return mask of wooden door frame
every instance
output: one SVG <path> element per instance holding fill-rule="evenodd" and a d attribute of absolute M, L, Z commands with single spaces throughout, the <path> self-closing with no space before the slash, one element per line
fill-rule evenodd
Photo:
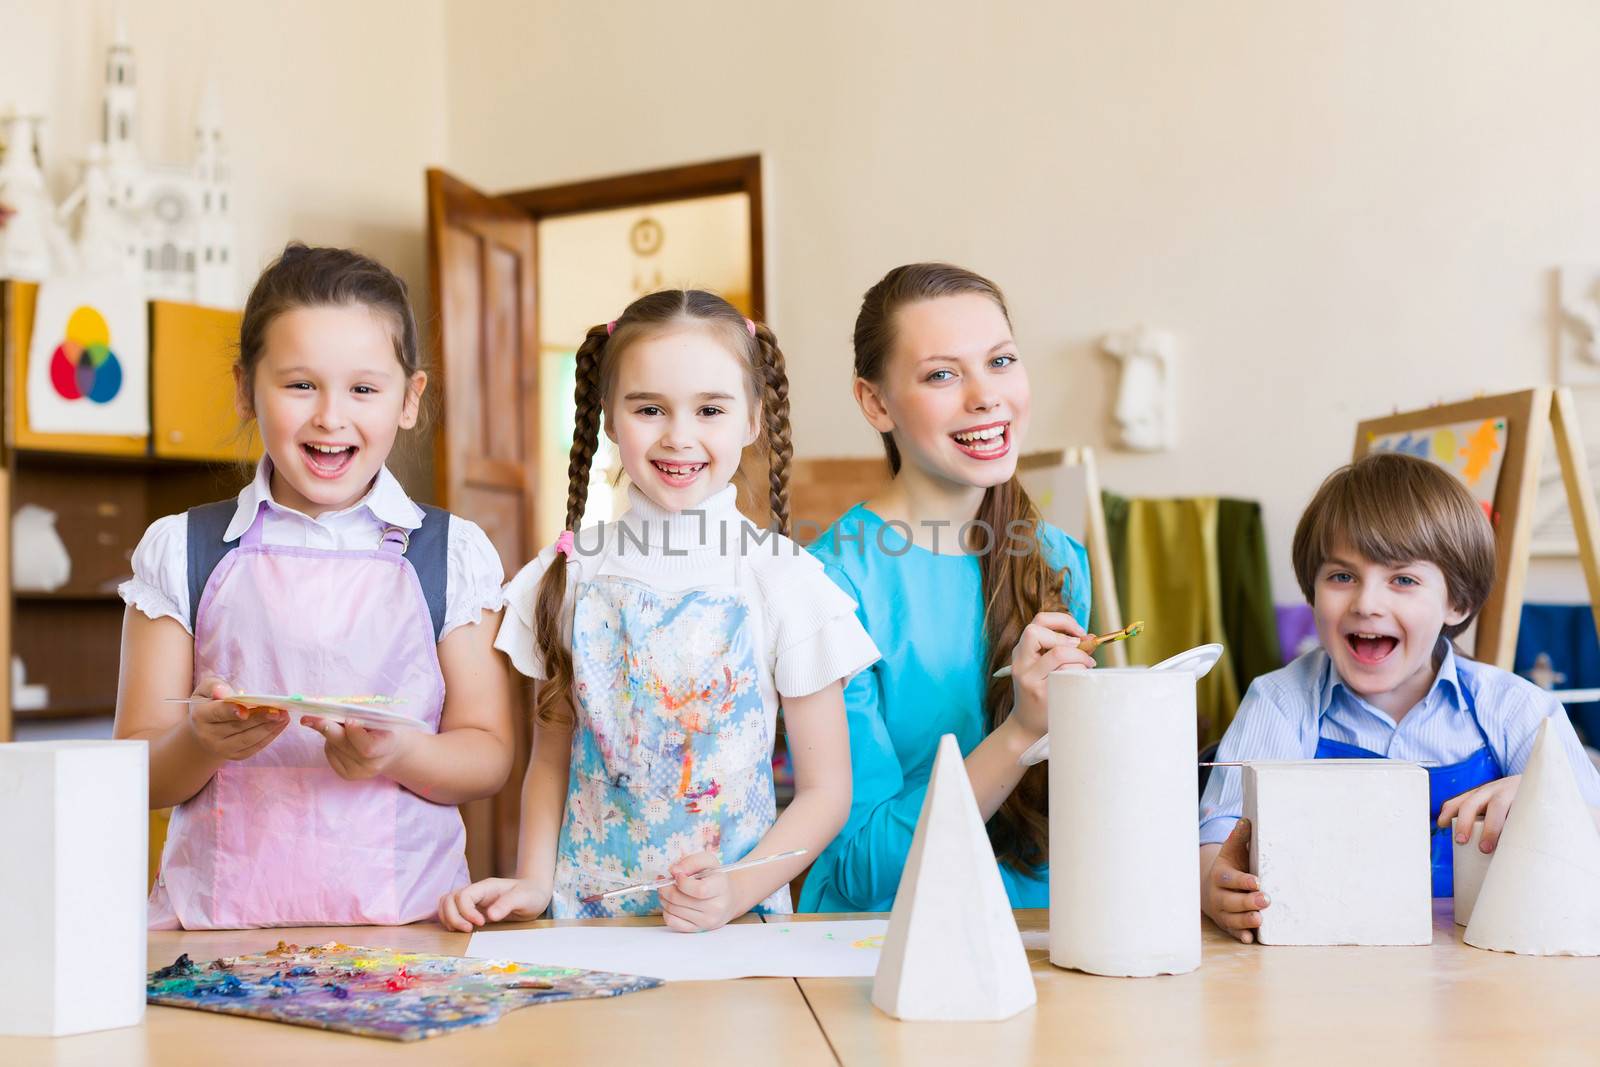
<path fill-rule="evenodd" d="M 766 289 L 764 243 L 764 207 L 762 191 L 762 157 L 757 154 L 502 193 L 498 195 L 527 213 L 534 221 L 561 216 L 632 207 L 653 203 L 738 193 L 747 194 L 750 205 L 750 249 L 752 318 L 766 318 Z"/>
<path fill-rule="evenodd" d="M 441 271 L 442 256 L 430 249 L 428 266 L 431 292 L 436 305 L 432 310 L 433 323 L 430 332 L 439 372 L 435 386 L 437 419 L 430 428 L 434 436 L 434 485 L 436 498 L 446 507 L 454 506 L 446 491 L 452 474 L 468 479 L 474 465 L 504 478 L 511 473 L 503 463 L 472 464 L 463 459 L 460 471 L 449 440 L 450 424 L 445 398 L 450 386 L 444 363 L 444 281 Z M 525 444 L 531 455 L 537 455 L 539 437 L 537 400 L 541 384 L 538 374 L 539 303 L 537 285 L 537 228 L 532 232 L 530 275 L 523 280 L 528 304 L 528 320 L 522 325 L 535 355 L 519 371 L 524 387 L 532 391 L 536 401 L 524 425 Z M 488 218 L 495 213 L 497 197 L 484 193 L 443 170 L 431 167 L 426 173 L 429 220 L 431 247 L 433 226 L 445 227 L 451 215 L 448 205 L 452 201 L 472 200 Z M 529 543 L 533 542 L 537 525 L 535 484 L 528 482 L 524 517 Z M 507 218 L 515 214 L 505 210 Z"/>
<path fill-rule="evenodd" d="M 429 271 L 434 304 L 429 336 L 437 357 L 434 484 L 436 501 L 447 508 L 463 507 L 453 488 L 467 488 L 475 483 L 508 488 L 520 481 L 522 537 L 510 564 L 513 570 L 536 554 L 537 486 L 529 465 L 537 455 L 539 394 L 536 226 L 516 206 L 483 192 L 442 170 L 426 171 Z M 446 262 L 451 230 L 465 231 L 478 239 L 480 260 L 490 242 L 516 249 L 522 272 L 518 296 L 521 362 L 517 370 L 520 387 L 532 403 L 521 414 L 525 462 L 515 464 L 471 452 L 459 435 L 473 430 L 452 419 L 449 397 L 463 383 L 452 380 L 450 371 L 462 371 L 446 359 L 451 337 Z M 517 858 L 521 783 L 529 755 L 527 719 L 520 694 L 515 699 L 513 776 L 495 795 L 460 805 L 467 830 L 467 858 L 474 878 L 513 873 Z M 486 360 L 494 356 L 484 313 L 489 290 L 479 289 L 475 322 L 455 322 L 457 328 L 477 330 L 476 364 L 467 370 L 481 376 L 471 388 L 481 397 L 486 388 L 481 375 Z M 477 417 L 486 417 L 480 403 Z"/>

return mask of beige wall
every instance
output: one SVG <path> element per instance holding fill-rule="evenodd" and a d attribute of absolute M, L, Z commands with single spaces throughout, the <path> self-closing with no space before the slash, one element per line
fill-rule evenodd
<path fill-rule="evenodd" d="M 770 316 L 790 358 L 797 452 L 872 454 L 878 446 L 848 400 L 848 334 L 861 291 L 892 264 L 941 256 L 990 274 L 1006 288 L 1036 389 L 1033 445 L 1103 444 L 1113 366 L 1091 346 L 1099 333 L 1144 319 L 1178 332 L 1180 449 L 1160 456 L 1104 455 L 1105 482 L 1134 494 L 1222 493 L 1258 497 L 1266 505 L 1277 599 L 1294 598 L 1286 545 L 1299 510 L 1321 476 L 1347 456 L 1359 416 L 1548 380 L 1552 360 L 1547 320 L 1549 272 L 1558 262 L 1600 258 L 1600 145 L 1594 115 L 1600 95 L 1600 7 L 1592 3 L 1339 0 L 991 4 L 934 2 L 595 4 L 485 1 L 451 4 L 449 161 L 465 178 L 495 190 L 762 151 L 769 183 Z M 1543 566 L 1539 593 L 1560 594 L 1576 571 Z"/>
<path fill-rule="evenodd" d="M 447 144 L 443 0 L 324 0 L 275 0 L 271 3 L 133 0 L 123 5 L 136 65 L 143 155 L 153 162 L 187 163 L 191 159 L 193 123 L 202 88 L 210 78 L 218 88 L 234 181 L 242 296 L 261 267 L 290 239 L 359 247 L 396 268 L 418 296 L 419 314 L 428 315 L 426 264 L 422 235 L 425 206 L 423 169 L 442 162 Z M 44 143 L 47 171 L 58 200 L 74 186 L 85 144 L 99 138 L 106 49 L 112 38 L 114 5 L 104 0 L 0 0 L 0 110 L 9 104 L 49 117 Z M 426 449 L 418 441 L 396 460 L 413 491 L 428 491 Z"/>
<path fill-rule="evenodd" d="M 1091 346 L 1099 333 L 1143 319 L 1178 332 L 1180 449 L 1160 457 L 1103 453 L 1106 483 L 1134 494 L 1231 493 L 1266 503 L 1278 599 L 1291 599 L 1286 540 L 1316 480 L 1346 455 L 1358 416 L 1549 380 L 1548 271 L 1562 261 L 1600 260 L 1600 144 L 1593 114 L 1600 87 L 1600 7 L 1590 1 L 1245 0 L 1022 3 L 858 2 L 527 3 L 522 0 L 285 0 L 269 4 L 134 0 L 126 16 L 139 65 L 145 148 L 151 158 L 185 160 L 194 102 L 208 74 L 221 86 L 237 180 L 241 261 L 253 270 L 289 237 L 360 245 L 396 265 L 426 302 L 422 168 L 440 162 L 486 189 L 504 189 L 754 152 L 766 154 L 770 316 L 790 355 L 797 449 L 803 454 L 873 454 L 877 444 L 848 401 L 848 332 L 861 291 L 892 264 L 945 257 L 990 274 L 1006 287 L 1035 383 L 1034 445 L 1104 444 L 1113 366 Z M 0 0 L 0 97 L 53 116 L 46 147 L 58 195 L 69 187 L 68 160 L 96 131 L 110 3 Z M 1541 565 L 1536 592 L 1566 593 L 1575 569 Z"/>

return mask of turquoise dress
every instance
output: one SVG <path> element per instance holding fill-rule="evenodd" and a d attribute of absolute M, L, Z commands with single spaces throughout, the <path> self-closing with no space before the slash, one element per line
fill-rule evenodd
<path fill-rule="evenodd" d="M 983 628 L 980 566 L 976 556 L 936 554 L 909 544 L 900 531 L 860 504 L 843 516 L 810 547 L 833 580 L 856 601 L 858 618 L 884 656 L 875 665 L 855 676 L 845 690 L 853 775 L 852 810 L 843 831 L 821 854 L 803 882 L 799 911 L 890 911 L 914 833 L 940 737 L 952 732 L 965 756 L 986 736 L 983 696 L 987 641 Z M 1066 568 L 1063 598 L 1071 614 L 1082 623 L 1089 617 L 1090 592 L 1086 551 L 1080 543 L 1048 524 L 1041 528 L 1041 542 L 1052 565 Z M 1048 867 L 1026 875 L 1002 864 L 1000 872 L 1013 908 L 1048 907 Z"/>

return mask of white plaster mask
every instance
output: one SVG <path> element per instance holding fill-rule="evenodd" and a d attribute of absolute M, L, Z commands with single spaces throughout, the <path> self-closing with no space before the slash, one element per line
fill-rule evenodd
<path fill-rule="evenodd" d="M 1166 332 L 1142 326 L 1109 335 L 1102 341 L 1101 349 L 1120 361 L 1121 370 L 1113 417 L 1119 432 L 1119 446 L 1130 450 L 1151 452 L 1164 450 L 1173 444 L 1173 426 L 1168 375 L 1173 353 L 1173 336 Z"/>

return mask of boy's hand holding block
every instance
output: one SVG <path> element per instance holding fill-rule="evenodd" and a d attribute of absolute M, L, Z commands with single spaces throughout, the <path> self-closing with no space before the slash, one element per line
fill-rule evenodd
<path fill-rule="evenodd" d="M 1427 772 L 1416 764 L 1374 759 L 1327 759 L 1250 762 L 1243 769 L 1243 815 L 1251 822 L 1250 867 L 1270 901 L 1255 936 L 1264 945 L 1424 945 L 1432 942 L 1429 787 Z"/>

